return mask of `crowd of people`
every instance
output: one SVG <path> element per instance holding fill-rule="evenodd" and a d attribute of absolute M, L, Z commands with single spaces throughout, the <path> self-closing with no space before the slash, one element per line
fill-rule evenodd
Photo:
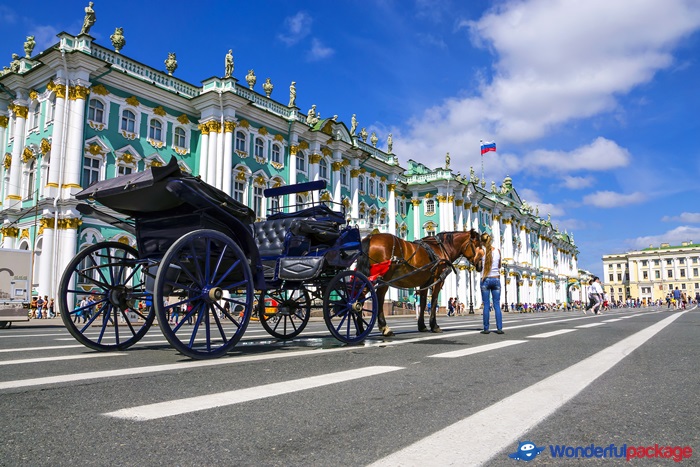
<path fill-rule="evenodd" d="M 42 296 L 35 296 L 30 303 L 29 318 L 32 319 L 51 319 L 57 316 L 54 300 L 46 295 Z"/>

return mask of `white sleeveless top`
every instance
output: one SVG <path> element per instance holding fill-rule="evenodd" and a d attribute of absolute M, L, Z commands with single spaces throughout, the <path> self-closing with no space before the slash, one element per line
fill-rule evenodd
<path fill-rule="evenodd" d="M 500 278 L 500 270 L 499 266 L 500 260 L 500 250 L 492 247 L 492 259 L 491 270 L 486 273 L 486 271 L 482 271 L 482 277 L 489 277 Z M 485 255 L 482 259 L 482 270 L 485 264 Z"/>

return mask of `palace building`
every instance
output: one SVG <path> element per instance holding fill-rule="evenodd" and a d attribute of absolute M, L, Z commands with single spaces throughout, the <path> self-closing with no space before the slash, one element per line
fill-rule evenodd
<path fill-rule="evenodd" d="M 626 300 L 628 297 L 648 301 L 652 300 L 665 299 L 666 295 L 677 288 L 693 299 L 700 290 L 700 245 L 689 241 L 675 246 L 663 242 L 658 248 L 651 245 L 645 249 L 619 254 L 612 254 L 603 256 L 604 277 L 600 279 L 605 282 L 604 288 L 613 300 Z"/>
<path fill-rule="evenodd" d="M 324 179 L 328 189 L 284 200 L 284 206 L 310 201 L 333 202 L 344 207 L 349 223 L 358 225 L 364 234 L 387 231 L 409 241 L 444 231 L 472 229 L 491 232 L 502 253 L 505 279 L 504 302 L 564 302 L 581 298 L 578 252 L 572 234 L 560 230 L 518 196 L 510 178 L 489 186 L 472 172 L 467 178 L 449 168 L 449 156 L 443 167 L 429 167 L 414 161 L 415 154 L 394 155 L 390 135 L 380 148 L 378 135 L 359 129 L 354 115 L 350 127 L 337 117 L 320 119 L 314 107 L 305 114 L 296 106 L 295 82 L 289 88 L 289 101 L 281 102 L 272 97 L 273 86 L 269 79 L 258 90 L 252 69 L 240 83 L 227 68 L 225 77 L 205 79 L 199 87 L 172 76 L 178 63 L 173 53 L 166 62 L 166 72 L 135 61 L 120 53 L 119 31 L 114 31 L 112 49 L 99 44 L 88 34 L 58 34 L 58 44 L 32 56 L 33 45 L 25 43 L 26 57 L 16 57 L 0 76 L 0 145 L 3 157 L 0 184 L 0 213 L 2 224 L 2 247 L 34 250 L 33 283 L 38 294 L 54 296 L 64 267 L 85 246 L 110 239 L 136 246 L 132 235 L 92 218 L 83 217 L 76 209 L 74 194 L 96 181 L 164 165 L 174 156 L 182 168 L 252 207 L 260 220 L 277 201 L 264 198 L 264 188 Z M 446 282 L 440 302 L 456 296 L 464 303 L 480 306 L 479 276 L 467 263 L 459 263 Z M 407 299 L 409 291 L 391 291 L 391 299 Z"/>

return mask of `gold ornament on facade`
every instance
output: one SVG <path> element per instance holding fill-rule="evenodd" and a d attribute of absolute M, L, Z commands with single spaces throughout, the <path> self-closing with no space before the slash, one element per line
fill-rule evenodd
<path fill-rule="evenodd" d="M 361 170 L 359 169 L 351 169 L 350 174 L 351 178 L 356 178 L 361 174 Z"/>
<path fill-rule="evenodd" d="M 21 230 L 20 239 L 25 239 L 23 238 L 29 239 L 30 237 L 29 233 L 29 229 L 23 229 Z"/>
<path fill-rule="evenodd" d="M 265 136 L 269 134 L 268 130 L 263 126 L 258 130 L 258 134 Z"/>
<path fill-rule="evenodd" d="M 454 202 L 455 198 L 455 196 L 453 195 L 448 195 L 447 197 L 447 201 L 450 203 Z"/>
<path fill-rule="evenodd" d="M 217 133 L 221 132 L 222 127 L 220 122 L 218 121 L 213 120 L 208 122 L 209 132 L 212 133 Z"/>
<path fill-rule="evenodd" d="M 48 90 L 55 93 L 56 97 L 60 98 L 65 99 L 66 95 L 66 89 L 65 85 L 61 84 L 56 84 L 52 81 L 50 81 L 47 86 Z"/>
<path fill-rule="evenodd" d="M 387 185 L 387 188 L 389 192 L 394 192 L 396 188 L 397 185 L 395 183 L 391 183 Z"/>
<path fill-rule="evenodd" d="M 242 169 L 240 169 L 237 174 L 236 176 L 236 180 L 239 181 L 244 181 L 247 179 L 247 175 L 245 171 Z"/>
<path fill-rule="evenodd" d="M 162 167 L 164 163 L 157 159 L 154 159 L 150 161 L 149 166 L 152 167 Z"/>
<path fill-rule="evenodd" d="M 311 164 L 315 164 L 319 163 L 323 156 L 319 154 L 315 153 L 314 153 L 309 156 L 309 163 Z"/>
<path fill-rule="evenodd" d="M 19 234 L 19 229 L 15 227 L 2 227 L 0 230 L 3 236 L 9 237 L 12 238 L 17 238 Z"/>
<path fill-rule="evenodd" d="M 236 122 L 232 121 L 224 121 L 224 132 L 227 133 L 232 133 L 236 127 Z"/>
<path fill-rule="evenodd" d="M 344 207 L 349 208 L 351 204 L 351 202 L 349 198 L 344 198 L 342 202 L 343 206 L 346 206 Z"/>
<path fill-rule="evenodd" d="M 44 155 L 48 154 L 49 153 L 51 149 L 51 145 L 47 139 L 43 138 L 40 143 L 40 152 Z"/>
<path fill-rule="evenodd" d="M 11 163 L 12 157 L 10 153 L 6 153 L 3 160 L 3 167 L 7 170 L 9 170 L 11 166 Z"/>
<path fill-rule="evenodd" d="M 190 123 L 190 121 L 186 114 L 184 114 L 184 113 L 177 117 L 177 121 L 183 125 L 186 125 Z"/>
<path fill-rule="evenodd" d="M 298 146 L 300 147 L 298 148 L 303 150 L 309 148 L 309 143 L 306 141 L 301 141 Z"/>
<path fill-rule="evenodd" d="M 97 131 L 102 131 L 105 127 L 105 125 L 101 123 L 96 123 L 90 120 L 88 120 L 88 126 Z"/>
<path fill-rule="evenodd" d="M 284 142 L 284 138 L 281 134 L 277 134 L 275 135 L 274 135 L 273 139 L 278 142 Z"/>
<path fill-rule="evenodd" d="M 153 113 L 156 115 L 161 116 L 165 116 L 166 114 L 166 113 L 165 109 L 161 106 L 158 106 L 153 109 Z M 94 87 L 93 90 L 94 92 Z"/>
<path fill-rule="evenodd" d="M 17 104 L 12 104 L 8 105 L 8 110 L 12 111 L 13 114 L 18 118 L 26 119 L 28 115 L 28 107 L 24 106 L 21 106 Z"/>
<path fill-rule="evenodd" d="M 411 202 L 414 207 L 416 207 L 420 206 L 421 202 L 420 199 L 412 199 Z"/>
<path fill-rule="evenodd" d="M 29 98 L 32 100 L 36 100 L 38 97 L 38 93 L 37 91 L 32 89 L 29 93 Z"/>
<path fill-rule="evenodd" d="M 334 161 L 336 162 L 332 162 L 331 167 L 333 172 L 339 171 L 343 166 L 342 162 L 340 161 Z"/>
<path fill-rule="evenodd" d="M 75 86 L 70 88 L 69 93 L 69 100 L 85 100 L 87 96 L 90 92 L 89 88 L 82 86 Z"/>
<path fill-rule="evenodd" d="M 122 236 L 117 239 L 117 242 L 126 245 L 130 245 L 130 241 L 128 237 L 124 236 Z"/>
<path fill-rule="evenodd" d="M 270 164 L 271 165 L 277 170 L 280 170 L 284 168 L 284 164 L 279 162 L 271 161 Z"/>
<path fill-rule="evenodd" d="M 456 199 L 455 202 L 455 206 L 463 206 L 464 202 L 464 200 L 462 199 Z"/>
<path fill-rule="evenodd" d="M 100 155 L 103 153 L 102 148 L 99 144 L 95 143 L 91 143 L 87 150 L 91 155 Z"/>
<path fill-rule="evenodd" d="M 198 129 L 201 133 L 203 135 L 208 135 L 209 133 L 209 129 L 207 124 L 205 123 L 203 123 L 198 125 Z"/>
<path fill-rule="evenodd" d="M 479 208 L 477 207 L 479 206 L 473 206 L 471 209 L 471 210 L 473 213 L 477 213 Z"/>
<path fill-rule="evenodd" d="M 6 116 L 0 116 L 0 127 L 5 128 L 7 128 L 9 123 L 9 118 Z"/>
<path fill-rule="evenodd" d="M 332 155 L 332 151 L 328 148 L 326 147 L 322 147 L 321 150 L 322 154 L 328 157 L 329 157 Z"/>
<path fill-rule="evenodd" d="M 426 193 L 424 196 L 425 199 L 431 199 L 433 196 L 433 194 L 431 193 Z"/>
<path fill-rule="evenodd" d="M 386 182 L 387 178 L 386 176 L 380 176 L 380 181 L 382 182 Z"/>
<path fill-rule="evenodd" d="M 110 94 L 106 87 L 105 86 L 101 84 L 97 84 L 97 85 L 91 87 L 91 93 L 96 95 L 105 96 L 109 94 Z"/>
<path fill-rule="evenodd" d="M 298 149 L 298 145 L 291 145 L 290 148 L 290 156 L 296 156 L 297 153 L 299 148 Z"/>
<path fill-rule="evenodd" d="M 127 152 L 126 152 L 118 159 L 121 160 L 127 164 L 132 164 L 134 161 L 134 156 L 131 154 Z"/>
<path fill-rule="evenodd" d="M 273 188 L 277 188 L 283 185 L 283 180 L 279 178 L 277 178 L 273 179 L 274 183 L 272 185 Z"/>
<path fill-rule="evenodd" d="M 330 193 L 331 192 L 326 191 L 321 195 L 320 200 L 320 201 L 329 202 L 327 201 L 332 201 L 332 197 Z"/>
<path fill-rule="evenodd" d="M 239 126 L 246 129 L 250 128 L 250 123 L 246 120 L 245 119 L 240 121 Z"/>
<path fill-rule="evenodd" d="M 51 217 L 46 217 L 48 218 L 41 218 L 40 221 L 40 233 L 43 232 L 43 229 L 54 229 L 55 227 L 55 218 Z"/>
<path fill-rule="evenodd" d="M 34 152 L 28 147 L 25 147 L 22 153 L 22 160 L 24 163 L 28 163 L 35 158 Z"/>
<path fill-rule="evenodd" d="M 262 175 L 258 175 L 254 180 L 254 184 L 258 186 L 265 186 L 266 184 L 266 180 Z"/>

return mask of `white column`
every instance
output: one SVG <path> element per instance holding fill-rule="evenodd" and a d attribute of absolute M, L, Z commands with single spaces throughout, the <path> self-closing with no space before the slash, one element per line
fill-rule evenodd
<path fill-rule="evenodd" d="M 342 165 L 341 153 L 339 150 L 335 150 L 333 156 L 333 161 L 331 165 L 332 170 L 333 198 L 333 202 L 336 203 L 336 210 L 340 205 L 342 198 L 340 172 Z"/>
<path fill-rule="evenodd" d="M 297 183 L 297 160 L 296 155 L 298 150 L 297 139 L 296 135 L 291 135 L 290 137 L 289 158 L 288 162 L 289 172 L 289 176 L 288 181 L 289 185 L 293 185 Z M 292 212 L 296 210 L 295 203 L 296 205 L 296 195 L 292 194 L 293 195 L 286 195 L 286 202 L 283 203 L 289 206 L 289 212 Z"/>
<path fill-rule="evenodd" d="M 21 207 L 21 175 L 22 153 L 25 147 L 25 133 L 26 121 L 28 114 L 28 107 L 17 104 L 11 104 L 10 108 L 13 112 L 14 119 L 13 134 L 14 139 L 10 172 L 9 185 L 6 189 L 6 197 L 3 207 L 5 209 L 15 209 L 19 210 Z"/>
<path fill-rule="evenodd" d="M 414 196 L 411 201 L 413 206 L 413 239 L 417 240 L 423 237 L 422 231 L 420 223 L 420 219 L 421 199 L 417 198 L 417 194 L 415 191 L 412 196 Z"/>
<path fill-rule="evenodd" d="M 504 239 L 503 248 L 503 255 L 505 258 L 509 258 L 513 259 L 513 245 L 512 226 L 513 226 L 511 217 L 507 219 L 504 219 L 505 228 L 503 234 Z"/>
<path fill-rule="evenodd" d="M 225 143 L 226 135 L 223 124 L 226 122 L 219 122 L 219 128 L 217 133 L 222 133 L 219 135 L 217 135 L 218 141 L 217 148 L 216 165 L 215 178 L 212 183 L 219 189 L 223 189 L 223 179 L 225 168 L 224 159 Z"/>
<path fill-rule="evenodd" d="M 203 123 L 199 125 L 199 129 L 201 133 L 200 149 L 199 154 L 199 170 L 198 174 L 205 182 L 207 177 L 208 156 L 209 146 L 209 130 L 208 123 Z"/>
<path fill-rule="evenodd" d="M 59 221 L 59 225 L 55 235 L 58 235 L 58 250 L 56 257 L 58 260 L 55 270 L 56 277 L 60 277 L 68 264 L 74 257 L 77 251 L 77 239 L 78 241 L 77 231 L 80 221 L 80 220 L 76 218 L 60 219 Z"/>
<path fill-rule="evenodd" d="M 218 139 L 218 133 L 220 130 L 220 123 L 216 121 L 210 121 L 208 125 L 209 127 L 208 163 L 206 171 L 207 175 L 205 181 L 212 185 L 216 184 L 217 161 Z"/>
<path fill-rule="evenodd" d="M 3 237 L 2 244 L 3 248 L 7 248 L 10 249 L 15 248 L 15 241 L 19 234 L 19 229 L 15 227 L 9 227 L 10 222 L 7 219 L 4 224 L 2 229 Z"/>
<path fill-rule="evenodd" d="M 233 157 L 232 159 L 233 143 L 233 133 L 235 129 L 235 123 L 227 120 L 224 124 L 224 138 L 223 161 L 221 171 L 221 184 L 220 188 L 226 193 L 230 195 L 232 194 L 232 171 L 233 165 L 232 166 Z"/>
<path fill-rule="evenodd" d="M 48 197 L 54 198 L 58 195 L 59 181 L 60 176 L 59 169 L 61 165 L 60 159 L 62 156 L 62 150 L 64 146 L 64 131 L 66 131 L 68 122 L 64 119 L 67 102 L 66 101 L 66 85 L 58 83 L 51 86 L 55 94 L 55 108 L 53 120 L 50 160 L 51 166 L 49 170 L 49 176 L 46 182 L 47 190 L 44 194 Z"/>
<path fill-rule="evenodd" d="M 84 149 L 85 100 L 88 93 L 88 87 L 78 84 L 70 89 L 68 106 L 69 105 L 68 131 L 66 145 L 63 185 L 59 189 L 64 192 L 64 198 L 70 197 L 71 190 L 82 188 L 80 184 L 81 180 L 82 164 Z M 75 254 L 75 248 L 72 253 Z"/>
<path fill-rule="evenodd" d="M 436 231 L 436 233 L 444 232 L 449 230 L 447 224 L 447 196 L 443 193 L 439 193 L 435 196 L 436 208 L 438 211 L 438 228 Z"/>
<path fill-rule="evenodd" d="M 492 240 L 493 245 L 500 249 L 501 242 L 500 244 L 501 237 L 500 220 L 500 212 L 494 209 L 494 214 L 492 220 L 492 236 L 493 242 Z"/>
<path fill-rule="evenodd" d="M 41 261 L 41 265 L 39 271 L 39 277 L 40 293 L 54 298 L 55 291 L 53 285 L 54 284 L 52 272 L 53 272 L 54 250 L 54 238 L 55 234 L 54 221 L 54 217 L 50 211 L 45 210 L 42 215 L 41 223 L 44 225 L 43 234 Z"/>
<path fill-rule="evenodd" d="M 355 165 L 357 161 L 353 160 L 353 167 L 350 172 L 351 180 L 351 196 L 352 208 L 351 217 L 354 222 L 357 222 L 359 218 L 359 187 L 358 176 L 360 175 L 360 171 L 357 165 Z"/>
<path fill-rule="evenodd" d="M 396 235 L 397 212 L 396 211 L 396 196 L 395 191 L 396 185 L 392 180 L 387 184 L 388 196 L 388 215 L 389 231 L 392 235 Z"/>
<path fill-rule="evenodd" d="M 473 229 L 479 232 L 479 226 L 478 205 L 475 205 L 471 207 L 471 229 Z"/>
<path fill-rule="evenodd" d="M 463 231 L 465 222 L 464 221 L 464 210 L 463 199 L 459 199 L 455 200 L 455 205 L 457 209 L 457 223 L 456 230 L 461 231 Z"/>

